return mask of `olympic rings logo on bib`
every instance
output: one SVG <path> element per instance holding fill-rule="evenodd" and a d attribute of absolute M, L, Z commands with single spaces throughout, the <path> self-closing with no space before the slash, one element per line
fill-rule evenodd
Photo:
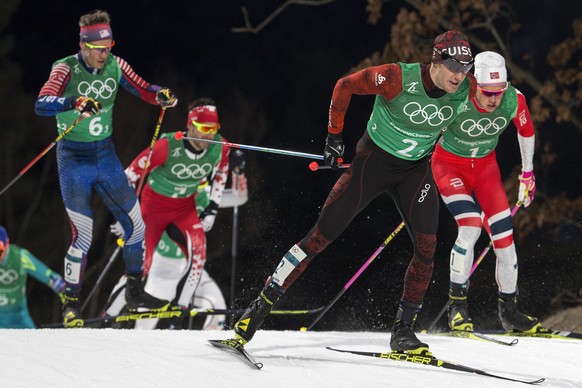
<path fill-rule="evenodd" d="M 212 166 L 210 163 L 198 164 L 191 164 L 187 166 L 181 163 L 177 163 L 172 167 L 171 171 L 177 178 L 182 179 L 186 179 L 191 178 L 196 179 L 200 179 L 209 175 L 212 170 Z"/>
<path fill-rule="evenodd" d="M 503 117 L 496 117 L 493 121 L 488 118 L 482 118 L 477 121 L 472 119 L 468 119 L 463 121 L 460 126 L 461 130 L 467 134 L 472 137 L 477 137 L 483 134 L 490 136 L 494 136 L 495 135 L 505 128 L 508 124 L 507 120 Z"/>
<path fill-rule="evenodd" d="M 1 268 L 0 269 L 0 282 L 4 285 L 8 285 L 12 283 L 18 279 L 18 273 L 13 269 L 5 270 Z"/>
<path fill-rule="evenodd" d="M 116 81 L 112 78 L 107 78 L 104 82 L 100 80 L 95 80 L 90 83 L 86 81 L 80 82 L 78 86 L 78 91 L 81 95 L 86 96 L 90 96 L 99 99 L 106 99 L 111 98 L 117 87 Z"/>
<path fill-rule="evenodd" d="M 404 106 L 403 113 L 407 115 L 412 123 L 417 124 L 424 124 L 426 121 L 430 126 L 437 127 L 443 125 L 443 123 L 449 120 L 453 117 L 454 112 L 452 107 L 448 106 L 439 107 L 433 104 L 429 104 L 422 106 L 417 102 L 410 102 Z"/>

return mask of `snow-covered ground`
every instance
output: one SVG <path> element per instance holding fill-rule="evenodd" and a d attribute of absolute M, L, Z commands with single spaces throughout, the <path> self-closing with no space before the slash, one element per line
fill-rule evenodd
<path fill-rule="evenodd" d="M 389 334 L 364 332 L 327 332 L 259 331 L 247 349 L 264 366 L 262 370 L 255 370 L 231 355 L 208 344 L 207 339 L 222 339 L 230 336 L 232 332 L 206 331 L 145 331 L 102 329 L 43 329 L 39 330 L 0 330 L 0 386 L 5 387 L 219 387 L 253 388 L 274 387 L 423 387 L 518 387 L 524 384 L 432 367 L 329 351 L 325 346 L 371 351 L 388 351 Z M 433 336 L 422 334 L 418 337 L 428 342 L 433 353 L 443 359 L 513 378 L 532 380 L 542 377 L 546 379 L 542 387 L 582 387 L 582 341 L 522 338 L 516 346 L 510 347 L 473 340 Z"/>

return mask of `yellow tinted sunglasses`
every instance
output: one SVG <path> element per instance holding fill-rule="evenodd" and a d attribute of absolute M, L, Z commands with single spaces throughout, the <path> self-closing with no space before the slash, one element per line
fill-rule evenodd
<path fill-rule="evenodd" d="M 96 50 L 103 53 L 108 52 L 106 53 L 110 52 L 112 47 L 115 46 L 115 41 L 112 41 L 111 44 L 107 45 L 94 45 L 87 42 L 84 42 L 87 48 L 91 49 L 92 50 Z"/>
<path fill-rule="evenodd" d="M 199 123 L 193 120 L 192 119 L 192 123 L 200 133 L 205 134 L 210 134 L 208 133 L 216 134 L 220 128 L 220 124 L 218 123 Z"/>

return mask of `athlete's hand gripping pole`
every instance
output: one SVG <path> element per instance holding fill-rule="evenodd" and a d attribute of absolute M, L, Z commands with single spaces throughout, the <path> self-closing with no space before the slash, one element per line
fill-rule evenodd
<path fill-rule="evenodd" d="M 36 163 L 39 160 L 51 150 L 58 142 L 76 126 L 79 122 L 85 118 L 85 116 L 81 115 L 68 127 L 62 132 L 39 154 L 19 172 L 17 176 L 10 181 L 0 192 L 0 196 L 6 191 Z"/>
<path fill-rule="evenodd" d="M 396 228 L 384 241 L 362 266 L 352 277 L 344 286 L 337 295 L 333 298 L 331 302 L 327 304 L 323 310 L 315 319 L 306 330 L 311 330 L 314 326 L 346 291 L 381 252 L 390 242 L 396 235 L 405 225 L 403 220 Z"/>
<path fill-rule="evenodd" d="M 476 260 L 474 262 L 472 267 L 470 271 L 469 279 L 478 266 L 493 246 L 492 240 L 490 240 L 488 245 L 483 250 Z M 447 310 L 449 303 L 448 299 L 447 301 L 435 319 L 431 323 L 427 330 L 429 333 L 433 330 L 437 323 Z M 522 201 L 518 201 L 511 211 L 511 217 L 513 217 L 517 211 L 522 205 Z"/>

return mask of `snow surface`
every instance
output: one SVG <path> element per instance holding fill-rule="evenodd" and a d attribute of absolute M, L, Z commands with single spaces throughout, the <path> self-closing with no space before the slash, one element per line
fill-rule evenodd
<path fill-rule="evenodd" d="M 233 332 L 215 331 L 149 331 L 98 329 L 41 329 L 37 330 L 0 330 L 0 386 L 5 387 L 232 387 L 240 388 L 336 387 L 519 387 L 523 384 L 433 367 L 328 351 L 325 346 L 370 351 L 388 351 L 388 333 L 347 332 L 259 331 L 246 348 L 264 367 L 261 371 L 253 369 L 231 354 L 211 346 L 206 340 L 228 338 Z M 510 377 L 532 380 L 545 376 L 543 387 L 582 387 L 582 341 L 533 338 L 521 338 L 516 346 L 510 347 L 474 340 L 419 334 L 419 338 L 429 343 L 432 352 L 442 359 Z"/>

